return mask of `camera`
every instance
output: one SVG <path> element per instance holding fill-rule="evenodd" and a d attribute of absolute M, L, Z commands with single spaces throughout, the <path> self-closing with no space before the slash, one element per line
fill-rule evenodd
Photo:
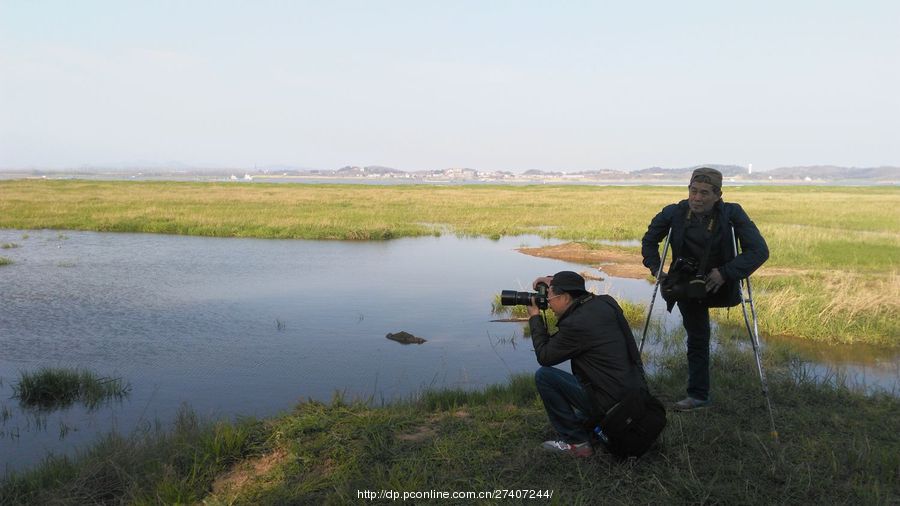
<path fill-rule="evenodd" d="M 662 288 L 663 297 L 667 300 L 675 300 L 701 299 L 707 296 L 705 276 L 698 272 L 698 266 L 696 261 L 690 258 L 679 257 L 672 264 L 669 275 L 664 282 Z"/>
<path fill-rule="evenodd" d="M 538 283 L 537 288 L 537 293 L 531 292 L 520 292 L 513 290 L 502 290 L 500 298 L 501 305 L 505 306 L 524 305 L 532 305 L 532 298 L 535 305 L 542 310 L 548 308 L 548 297 L 547 299 L 548 286 L 544 283 Z"/>
<path fill-rule="evenodd" d="M 698 267 L 698 262 L 692 258 L 686 257 L 678 257 L 672 264 L 670 268 L 670 274 L 678 273 L 684 277 L 697 275 Z"/>

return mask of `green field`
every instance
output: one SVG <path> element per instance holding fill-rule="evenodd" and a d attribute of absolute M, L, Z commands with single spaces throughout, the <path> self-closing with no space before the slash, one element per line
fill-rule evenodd
<path fill-rule="evenodd" d="M 684 187 L 511 186 L 398 186 L 151 182 L 119 182 L 16 180 L 0 182 L 0 228 L 35 229 L 70 229 L 121 232 L 141 232 L 232 237 L 355 240 L 377 240 L 446 233 L 492 237 L 529 234 L 593 243 L 603 239 L 624 240 L 640 238 L 653 215 L 665 205 L 686 197 Z M 900 252 L 900 189 L 892 187 L 754 187 L 726 188 L 724 199 L 741 203 L 760 228 L 770 245 L 771 257 L 755 277 L 756 299 L 764 335 L 782 335 L 833 343 L 863 342 L 892 346 L 900 345 L 900 276 L 897 271 Z M 725 320 L 740 318 L 739 311 L 721 312 L 716 317 Z"/>

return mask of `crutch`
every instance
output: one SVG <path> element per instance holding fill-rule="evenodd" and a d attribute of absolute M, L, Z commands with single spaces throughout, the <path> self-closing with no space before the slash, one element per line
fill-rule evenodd
<path fill-rule="evenodd" d="M 672 228 L 670 227 L 664 243 L 660 265 L 656 274 L 656 279 L 649 309 L 647 316 L 639 349 L 639 353 L 642 353 L 643 348 L 647 333 L 649 323 L 660 283 L 660 279 L 663 269 L 672 232 Z"/>
<path fill-rule="evenodd" d="M 772 437 L 778 442 L 778 433 L 775 426 L 773 411 L 769 395 L 767 382 L 761 361 L 759 340 L 758 333 L 758 321 L 752 294 L 752 289 L 749 275 L 746 279 L 739 281 L 738 285 L 744 319 L 751 341 L 754 352 L 763 393 L 766 403 L 770 420 Z M 734 227 L 732 225 L 731 230 L 734 252 L 736 257 L 738 254 L 738 249 Z M 752 329 L 746 306 L 749 303 L 752 320 Z M 747 294 L 747 299 L 744 298 L 743 285 L 746 282 Z"/>

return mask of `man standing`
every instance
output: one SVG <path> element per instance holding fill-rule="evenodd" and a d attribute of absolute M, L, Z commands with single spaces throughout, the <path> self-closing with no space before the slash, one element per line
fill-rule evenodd
<path fill-rule="evenodd" d="M 687 335 L 687 354 L 689 374 L 686 398 L 673 404 L 675 410 L 686 411 L 707 406 L 710 402 L 709 356 L 710 338 L 709 307 L 730 307 L 741 303 L 739 288 L 740 280 L 747 278 L 769 258 L 768 246 L 756 226 L 739 204 L 722 201 L 722 174 L 717 170 L 702 166 L 693 171 L 690 182 L 688 199 L 666 206 L 652 220 L 642 240 L 643 265 L 650 269 L 652 276 L 658 275 L 661 263 L 658 246 L 671 230 L 670 243 L 673 259 L 669 269 L 670 280 L 666 280 L 666 273 L 662 272 L 660 282 L 668 311 L 677 303 Z M 732 235 L 732 228 L 741 248 L 741 253 L 735 257 Z"/>
<path fill-rule="evenodd" d="M 535 375 L 536 385 L 551 423 L 560 439 L 543 442 L 542 449 L 583 457 L 590 456 L 593 452 L 590 444 L 592 428 L 610 409 L 631 392 L 648 390 L 633 338 L 623 332 L 623 325 L 627 326 L 618 304 L 610 296 L 596 296 L 586 291 L 583 277 L 572 271 L 563 271 L 551 276 L 535 279 L 535 288 L 540 283 L 548 285 L 547 304 L 557 316 L 558 331 L 551 337 L 534 301 L 527 308 L 534 350 L 540 366 Z M 655 439 L 665 423 L 663 413 L 661 425 L 646 431 L 645 439 L 634 454 L 642 453 Z M 570 359 L 573 375 L 553 366 Z M 611 444 L 619 443 L 611 435 Z"/>

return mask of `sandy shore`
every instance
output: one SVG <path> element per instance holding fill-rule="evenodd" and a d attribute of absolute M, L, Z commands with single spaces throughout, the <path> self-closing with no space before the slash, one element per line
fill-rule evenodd
<path fill-rule="evenodd" d="M 650 272 L 642 264 L 642 258 L 638 250 L 632 253 L 618 249 L 605 249 L 601 246 L 596 248 L 590 248 L 580 243 L 571 242 L 557 245 L 535 248 L 518 248 L 519 252 L 533 256 L 550 258 L 592 266 L 611 276 L 638 279 L 646 279 Z"/>

